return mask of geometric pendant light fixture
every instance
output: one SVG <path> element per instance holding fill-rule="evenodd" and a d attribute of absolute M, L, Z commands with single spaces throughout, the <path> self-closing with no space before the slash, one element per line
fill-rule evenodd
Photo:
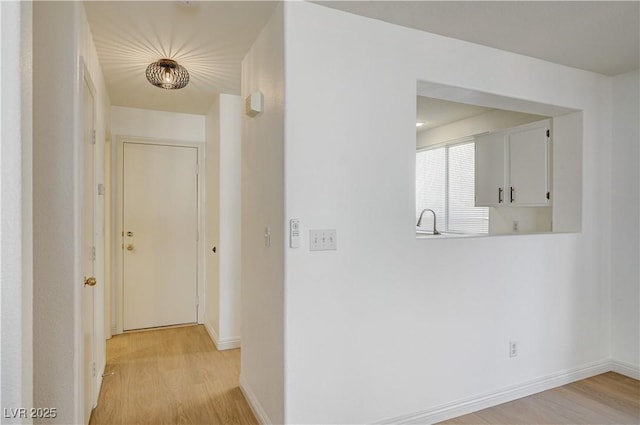
<path fill-rule="evenodd" d="M 185 87 L 189 81 L 189 72 L 175 61 L 170 59 L 161 59 L 156 62 L 150 64 L 146 70 L 146 77 L 150 83 L 157 87 L 167 89 L 179 89 Z"/>

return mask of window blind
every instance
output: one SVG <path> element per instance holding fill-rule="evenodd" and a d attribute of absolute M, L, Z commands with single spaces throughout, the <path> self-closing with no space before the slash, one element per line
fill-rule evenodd
<path fill-rule="evenodd" d="M 480 207 L 475 207 L 475 142 L 464 143 L 416 152 L 416 222 L 421 211 L 426 208 L 434 209 L 438 218 L 437 225 L 439 231 L 444 231 L 464 233 L 488 233 L 488 208 Z M 433 227 L 432 214 L 425 214 L 421 227 L 430 231 Z"/>
<path fill-rule="evenodd" d="M 452 232 L 475 233 L 488 233 L 488 209 L 484 207 L 475 207 L 475 143 L 465 143 L 459 145 L 455 145 L 448 148 L 448 171 L 449 191 L 448 220 L 448 230 Z"/>
<path fill-rule="evenodd" d="M 444 148 L 439 148 L 416 153 L 416 224 L 420 214 L 423 209 L 428 208 L 432 209 L 440 219 L 439 226 L 442 226 L 445 215 L 446 193 L 446 153 Z M 426 212 L 421 223 L 421 227 L 428 229 L 433 229 L 433 215 Z"/>

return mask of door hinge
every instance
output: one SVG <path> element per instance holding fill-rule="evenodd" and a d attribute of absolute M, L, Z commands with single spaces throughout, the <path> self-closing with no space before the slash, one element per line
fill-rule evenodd
<path fill-rule="evenodd" d="M 199 296 L 196 296 L 196 307 L 199 306 Z"/>
<path fill-rule="evenodd" d="M 196 163 L 196 175 L 199 175 L 199 163 Z"/>
<path fill-rule="evenodd" d="M 549 200 L 550 198 L 550 192 L 547 192 L 546 195 L 546 199 Z"/>
<path fill-rule="evenodd" d="M 92 144 L 96 144 L 96 130 L 92 130 Z"/>
<path fill-rule="evenodd" d="M 550 131 L 548 128 L 546 131 L 546 137 L 549 138 L 550 136 Z"/>
<path fill-rule="evenodd" d="M 92 364 L 92 377 L 95 377 L 96 375 L 96 364 L 94 361 Z"/>
<path fill-rule="evenodd" d="M 91 253 L 92 261 L 95 261 L 96 259 L 96 248 L 94 245 L 91 250 Z"/>

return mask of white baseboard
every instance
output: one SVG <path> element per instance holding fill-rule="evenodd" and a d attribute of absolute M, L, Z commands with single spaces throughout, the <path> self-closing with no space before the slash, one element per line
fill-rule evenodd
<path fill-rule="evenodd" d="M 611 363 L 611 371 L 618 373 L 637 380 L 640 380 L 640 367 L 632 364 L 612 359 L 610 363 Z"/>
<path fill-rule="evenodd" d="M 241 341 L 240 337 L 228 338 L 219 338 L 214 328 L 210 324 L 205 321 L 204 325 L 215 346 L 217 350 L 221 351 L 226 350 L 240 348 L 241 346 Z"/>
<path fill-rule="evenodd" d="M 272 422 L 269 418 L 265 411 L 252 390 L 242 375 L 240 375 L 239 380 L 241 390 L 250 407 L 259 423 L 262 425 L 272 424 Z"/>
<path fill-rule="evenodd" d="M 431 424 L 443 421 L 497 405 L 583 379 L 607 372 L 612 370 L 612 361 L 604 360 L 536 379 L 500 390 L 449 403 L 429 409 L 376 422 L 378 424 Z"/>
<path fill-rule="evenodd" d="M 241 341 L 239 337 L 235 338 L 231 338 L 219 339 L 217 343 L 216 344 L 217 349 L 220 351 L 232 349 L 236 349 L 241 347 Z"/>
<path fill-rule="evenodd" d="M 375 424 L 431 424 L 454 418 L 554 388 L 604 373 L 611 371 L 636 379 L 640 380 L 640 368 L 635 365 L 611 359 L 595 362 L 536 379 L 496 391 L 441 405 L 433 408 L 375 422 Z M 240 387 L 255 416 L 261 424 L 271 424 L 270 420 L 250 387 L 241 374 L 240 379 Z"/>
<path fill-rule="evenodd" d="M 104 364 L 101 368 L 97 375 L 97 392 L 95 396 L 95 404 L 94 408 L 97 407 L 97 406 L 99 399 L 100 394 L 103 381 L 103 377 L 106 366 L 106 364 Z"/>

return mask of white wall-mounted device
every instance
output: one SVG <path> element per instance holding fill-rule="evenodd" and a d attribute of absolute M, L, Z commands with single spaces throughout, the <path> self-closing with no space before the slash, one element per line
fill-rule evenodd
<path fill-rule="evenodd" d="M 263 92 L 257 91 L 252 93 L 246 98 L 245 103 L 245 114 L 251 117 L 254 117 L 263 111 Z"/>
<path fill-rule="evenodd" d="M 267 226 L 265 229 L 265 235 L 264 233 L 265 242 L 265 246 L 268 248 L 272 247 L 271 246 L 271 231 L 270 226 Z"/>
<path fill-rule="evenodd" d="M 300 244 L 300 236 L 299 219 L 291 219 L 290 222 L 290 248 L 299 248 Z"/>

